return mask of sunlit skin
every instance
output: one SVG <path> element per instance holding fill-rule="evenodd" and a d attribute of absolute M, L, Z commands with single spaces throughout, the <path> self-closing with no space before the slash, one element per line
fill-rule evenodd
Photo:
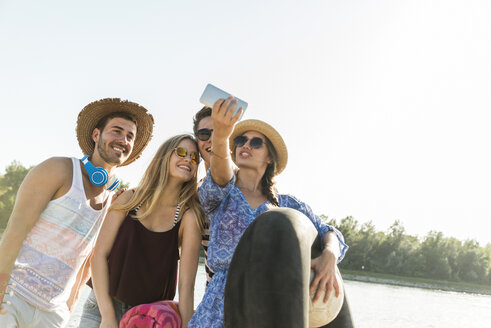
<path fill-rule="evenodd" d="M 195 176 L 198 166 L 198 165 L 192 162 L 190 154 L 194 152 L 199 152 L 195 145 L 192 141 L 188 139 L 183 139 L 177 146 L 187 149 L 187 154 L 185 158 L 181 158 L 177 156 L 175 150 L 171 156 L 169 166 L 169 175 L 171 180 L 178 182 L 184 182 L 188 181 Z"/>
<path fill-rule="evenodd" d="M 117 117 L 109 120 L 102 132 L 98 129 L 93 129 L 92 138 L 97 145 L 96 149 L 91 159 L 94 165 L 102 166 L 107 169 L 112 167 L 115 165 L 119 165 L 125 162 L 132 152 L 137 131 L 136 125 L 131 121 Z"/>
<path fill-rule="evenodd" d="M 213 131 L 212 134 L 208 140 L 206 141 L 202 141 L 197 138 L 197 139 L 199 150 L 205 164 L 205 168 L 207 171 L 210 166 L 210 154 L 212 143 L 212 141 Z M 213 129 L 213 121 L 211 117 L 212 116 L 208 116 L 202 119 L 201 119 L 198 125 L 198 130 L 205 128 L 209 129 Z"/>
<path fill-rule="evenodd" d="M 249 139 L 243 146 L 235 148 L 235 162 L 239 169 L 236 176 L 236 185 L 240 190 L 249 203 L 252 208 L 256 208 L 268 200 L 262 191 L 261 179 L 265 173 L 268 164 L 271 162 L 268 150 L 264 143 L 257 149 L 250 147 L 250 139 L 257 137 L 258 137 L 264 140 L 264 135 L 256 131 L 247 131 L 242 135 Z"/>
<path fill-rule="evenodd" d="M 249 168 L 253 169 L 255 168 L 262 172 L 265 171 L 267 166 L 271 161 L 265 142 L 265 136 L 259 132 L 255 131 L 247 131 L 242 135 L 249 139 L 243 146 L 236 148 L 235 153 L 235 164 L 240 168 Z M 255 149 L 250 146 L 250 139 L 255 138 L 255 137 L 259 137 L 264 141 L 260 148 Z"/>

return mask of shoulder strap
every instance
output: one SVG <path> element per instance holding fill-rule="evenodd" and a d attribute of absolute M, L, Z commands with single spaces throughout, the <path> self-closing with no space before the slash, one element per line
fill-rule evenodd
<path fill-rule="evenodd" d="M 72 186 L 77 187 L 77 189 L 79 189 L 84 190 L 83 185 L 81 168 L 80 164 L 80 160 L 77 158 L 72 157 L 73 170 L 72 179 Z"/>
<path fill-rule="evenodd" d="M 177 204 L 174 220 L 173 227 L 177 224 L 180 212 L 181 206 L 181 205 L 179 202 L 178 205 Z"/>

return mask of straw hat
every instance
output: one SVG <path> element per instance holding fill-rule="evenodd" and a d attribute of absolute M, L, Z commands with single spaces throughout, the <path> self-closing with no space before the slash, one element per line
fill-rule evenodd
<path fill-rule="evenodd" d="M 344 300 L 344 294 L 343 281 L 340 272 L 336 266 L 336 275 L 340 289 L 339 292 L 340 292 L 338 297 L 336 298 L 334 288 L 329 296 L 327 303 L 323 302 L 324 294 L 315 302 L 312 301 L 312 295 L 310 296 L 309 301 L 309 328 L 322 327 L 334 320 L 339 313 L 342 307 Z M 310 281 L 311 283 L 315 275 L 313 270 L 311 270 Z"/>
<path fill-rule="evenodd" d="M 78 116 L 76 131 L 79 144 L 84 154 L 92 154 L 95 146 L 92 135 L 94 129 L 101 119 L 110 114 L 116 112 L 122 112 L 127 113 L 135 117 L 137 124 L 137 132 L 133 148 L 131 153 L 127 160 L 118 166 L 126 166 L 139 158 L 142 152 L 149 142 L 152 136 L 154 121 L 153 116 L 143 107 L 136 103 L 116 98 L 105 98 L 91 103 L 84 107 Z"/>
<path fill-rule="evenodd" d="M 233 151 L 234 144 L 233 143 L 234 138 L 243 134 L 248 131 L 256 131 L 261 133 L 267 137 L 271 142 L 277 153 L 278 157 L 278 164 L 275 170 L 275 175 L 279 174 L 285 169 L 288 159 L 288 153 L 286 145 L 283 139 L 279 133 L 270 125 L 262 121 L 253 119 L 249 119 L 240 122 L 236 124 L 233 132 L 230 138 L 230 149 Z"/>

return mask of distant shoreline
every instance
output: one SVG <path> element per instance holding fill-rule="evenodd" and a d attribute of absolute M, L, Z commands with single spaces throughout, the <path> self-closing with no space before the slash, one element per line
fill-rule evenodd
<path fill-rule="evenodd" d="M 418 278 L 413 278 L 390 275 L 359 271 L 349 270 L 341 270 L 342 276 L 344 280 L 358 281 L 363 282 L 383 284 L 417 288 L 441 290 L 446 291 L 470 293 L 474 294 L 491 295 L 491 286 L 473 284 L 454 282 L 442 281 Z"/>
<path fill-rule="evenodd" d="M 342 276 L 344 280 L 356 281 L 391 285 L 418 288 L 439 290 L 455 292 L 458 292 L 487 295 L 491 295 L 491 286 L 473 284 L 462 282 L 454 282 L 434 280 L 428 279 L 399 276 L 377 273 L 361 271 L 341 269 Z M 200 263 L 204 263 L 204 258 L 200 255 L 199 260 Z M 0 239 L 2 236 L 3 230 L 0 229 Z"/>

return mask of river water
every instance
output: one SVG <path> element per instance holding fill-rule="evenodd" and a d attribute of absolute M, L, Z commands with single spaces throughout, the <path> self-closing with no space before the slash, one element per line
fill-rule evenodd
<path fill-rule="evenodd" d="M 433 290 L 351 281 L 345 280 L 345 287 L 356 328 L 421 328 L 425 327 L 432 328 L 491 328 L 491 296 Z M 204 268 L 201 264 L 198 271 L 195 292 L 195 305 L 199 303 L 204 293 L 205 277 Z M 88 293 L 88 287 L 84 291 L 76 310 L 69 323 L 68 328 L 78 327 L 82 305 Z"/>

